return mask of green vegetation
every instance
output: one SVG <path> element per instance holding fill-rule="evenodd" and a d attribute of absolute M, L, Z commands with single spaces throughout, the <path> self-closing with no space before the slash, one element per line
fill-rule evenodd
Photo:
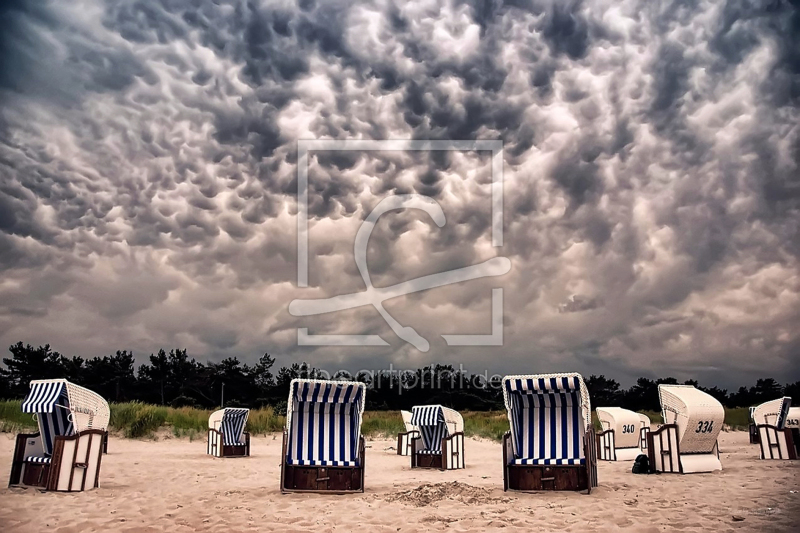
<path fill-rule="evenodd" d="M 205 438 L 208 418 L 212 411 L 188 407 L 177 408 L 156 406 L 138 402 L 110 403 L 111 412 L 110 429 L 121 433 L 128 438 L 150 438 L 161 428 L 167 429 L 176 437 L 194 439 Z M 509 427 L 505 411 L 463 411 L 466 436 L 500 440 Z M 405 430 L 399 411 L 367 411 L 364 415 L 362 430 L 364 435 L 370 437 L 392 437 Z M 17 400 L 0 401 L 0 432 L 14 432 L 33 429 L 37 426 L 31 415 L 21 413 L 21 402 Z M 246 429 L 253 435 L 263 435 L 282 431 L 285 418 L 269 406 L 261 409 L 251 410 Z M 748 408 L 725 408 L 725 423 L 735 430 L 746 430 L 749 422 Z M 661 422 L 660 413 L 653 411 L 640 411 L 649 416 L 654 425 Z M 593 411 L 592 418 L 595 429 L 599 431 L 600 427 Z"/>

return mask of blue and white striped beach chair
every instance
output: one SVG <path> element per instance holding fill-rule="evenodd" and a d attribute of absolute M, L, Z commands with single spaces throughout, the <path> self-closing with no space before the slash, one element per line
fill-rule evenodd
<path fill-rule="evenodd" d="M 753 413 L 753 417 L 759 436 L 761 459 L 798 459 L 795 446 L 792 430 L 786 427 L 789 416 L 792 401 L 792 397 L 784 397 L 761 404 L 756 407 Z"/>
<path fill-rule="evenodd" d="M 504 435 L 503 443 L 504 475 L 504 490 L 530 491 L 535 490 L 588 490 L 597 486 L 597 465 L 595 436 L 591 423 L 591 411 L 588 391 L 581 376 L 575 373 L 557 374 L 506 376 L 502 382 L 504 398 L 511 430 Z"/>
<path fill-rule="evenodd" d="M 416 406 L 412 408 L 411 424 L 419 429 L 419 436 L 411 440 L 411 468 L 436 468 L 445 470 L 465 468 L 464 455 L 464 446 L 463 419 L 459 413 L 454 410 L 438 405 Z"/>
<path fill-rule="evenodd" d="M 249 409 L 243 408 L 225 408 L 214 412 L 210 415 L 208 425 L 208 433 L 207 454 L 217 457 L 245 457 L 250 455 L 250 434 L 244 430 L 249 414 Z"/>
<path fill-rule="evenodd" d="M 12 464 L 9 485 L 27 485 L 53 491 L 80 491 L 97 487 L 99 483 L 99 473 L 110 413 L 107 403 L 96 393 L 62 379 L 35 380 L 30 383 L 30 391 L 22 403 L 22 412 L 34 414 L 39 428 L 38 434 L 18 434 Z"/>
<path fill-rule="evenodd" d="M 363 383 L 355 382 L 296 379 L 291 381 L 283 443 L 281 478 L 281 491 L 286 492 L 300 491 L 345 493 L 350 492 L 364 492 L 364 440 L 361 434 L 361 427 L 366 389 Z"/>

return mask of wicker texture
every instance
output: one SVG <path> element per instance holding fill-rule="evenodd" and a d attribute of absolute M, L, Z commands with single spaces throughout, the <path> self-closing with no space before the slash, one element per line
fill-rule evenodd
<path fill-rule="evenodd" d="M 110 412 L 108 404 L 101 396 L 90 390 L 63 379 L 53 379 L 51 380 L 37 380 L 31 381 L 31 385 L 38 383 L 51 383 L 60 382 L 65 384 L 69 403 L 70 418 L 75 433 L 90 429 L 107 430 L 110 416 Z"/>
<path fill-rule="evenodd" d="M 678 434 L 681 454 L 707 453 L 713 453 L 720 432 L 724 422 L 724 409 L 721 403 L 710 395 L 690 385 L 662 385 L 658 387 L 664 422 L 668 424 L 673 423 L 678 426 Z"/>
<path fill-rule="evenodd" d="M 774 425 L 780 430 L 784 428 L 791 405 L 791 397 L 784 397 L 767 402 L 755 407 L 753 412 L 752 419 L 755 424 L 763 424 Z"/>

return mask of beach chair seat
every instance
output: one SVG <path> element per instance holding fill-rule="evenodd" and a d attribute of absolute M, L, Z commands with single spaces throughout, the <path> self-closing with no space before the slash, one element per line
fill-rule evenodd
<path fill-rule="evenodd" d="M 28 456 L 23 460 L 27 463 L 48 464 L 52 463 L 51 462 L 53 457 L 47 456 Z"/>
<path fill-rule="evenodd" d="M 409 456 L 411 453 L 411 441 L 420 436 L 419 428 L 418 428 L 411 423 L 412 413 L 409 411 L 405 411 L 401 410 L 401 415 L 405 428 L 405 432 L 398 433 L 397 438 L 397 455 L 404 456 Z"/>
<path fill-rule="evenodd" d="M 239 457 L 250 457 L 250 434 L 245 429 L 250 409 L 242 408 L 224 408 L 210 414 L 208 425 L 207 454 L 218 458 Z"/>
<path fill-rule="evenodd" d="M 754 408 L 752 418 L 756 426 L 761 459 L 785 459 L 792 460 L 799 459 L 792 429 L 786 426 L 790 418 L 791 404 L 791 396 L 766 402 Z"/>
<path fill-rule="evenodd" d="M 89 390 L 62 379 L 31 380 L 29 393 L 22 403 L 22 411 L 34 415 L 39 431 L 35 433 L 17 435 L 8 486 L 31 486 L 50 491 L 75 492 L 99 487 L 99 477 L 102 455 L 104 451 L 110 414 L 108 405 L 100 396 Z"/>
<path fill-rule="evenodd" d="M 597 484 L 596 438 L 591 423 L 591 415 L 588 391 L 581 376 L 575 373 L 534 375 L 506 376 L 502 383 L 505 404 L 511 429 L 503 436 L 504 490 L 527 491 L 550 490 L 585 490 L 589 493 Z"/>
<path fill-rule="evenodd" d="M 291 382 L 283 440 L 281 470 L 281 492 L 320 492 L 337 493 L 364 492 L 364 483 L 365 444 L 361 429 L 366 389 L 364 383 L 341 381 L 296 379 Z"/>
<path fill-rule="evenodd" d="M 597 452 L 599 460 L 614 461 L 620 461 L 635 460 L 642 450 L 641 446 L 643 425 L 640 415 L 636 412 L 618 407 L 598 407 L 595 411 L 603 430 L 596 435 L 597 443 Z"/>
<path fill-rule="evenodd" d="M 648 456 L 651 471 L 665 473 L 694 473 L 711 472 L 723 469 L 719 457 L 718 437 L 724 422 L 724 409 L 721 403 L 712 396 L 690 385 L 670 385 L 660 384 L 658 388 L 664 422 L 658 429 L 650 431 L 648 435 Z"/>
<path fill-rule="evenodd" d="M 465 468 L 463 418 L 457 411 L 438 405 L 416 406 L 412 408 L 411 424 L 418 429 L 417 435 L 411 438 L 411 468 L 431 468 L 443 470 L 451 470 Z"/>

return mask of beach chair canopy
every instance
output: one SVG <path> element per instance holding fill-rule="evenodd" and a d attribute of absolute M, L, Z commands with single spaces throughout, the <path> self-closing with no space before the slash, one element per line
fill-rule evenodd
<path fill-rule="evenodd" d="M 418 453 L 441 454 L 441 444 L 442 439 L 448 437 L 457 432 L 463 431 L 463 419 L 458 412 L 440 405 L 430 405 L 426 406 L 416 406 L 412 408 L 411 425 L 417 427 L 421 434 L 422 440 L 422 449 L 418 449 Z"/>
<path fill-rule="evenodd" d="M 779 430 L 783 430 L 787 421 L 792 401 L 792 397 L 785 397 L 770 401 L 755 407 L 752 418 L 755 424 L 766 424 L 775 426 Z"/>
<path fill-rule="evenodd" d="M 287 463 L 291 465 L 326 466 L 359 466 L 359 443 L 364 405 L 365 384 L 358 382 L 296 379 L 291 382 L 287 411 L 286 427 L 289 438 L 287 449 Z"/>
<path fill-rule="evenodd" d="M 49 457 L 53 452 L 53 444 L 56 436 L 68 436 L 89 429 L 107 430 L 110 413 L 107 402 L 96 393 L 62 379 L 49 379 L 30 381 L 30 391 L 22 403 L 22 412 L 36 415 L 44 451 Z"/>
<path fill-rule="evenodd" d="M 616 448 L 637 448 L 640 443 L 640 431 L 642 423 L 638 413 L 630 410 L 617 407 L 597 407 L 596 411 L 598 419 L 602 426 L 603 430 L 614 430 L 614 440 Z"/>
<path fill-rule="evenodd" d="M 664 422 L 668 424 L 676 424 L 678 428 L 678 436 L 681 454 L 704 453 L 712 453 L 714 449 L 724 421 L 724 409 L 721 403 L 712 396 L 690 385 L 670 385 L 660 384 L 658 388 Z"/>
<path fill-rule="evenodd" d="M 515 464 L 546 465 L 568 465 L 585 464 L 583 438 L 592 421 L 588 391 L 581 376 L 575 373 L 558 374 L 508 376 L 503 379 L 503 394 L 510 424 Z"/>
<path fill-rule="evenodd" d="M 243 439 L 242 439 L 249 414 L 249 409 L 243 408 L 224 408 L 212 413 L 209 418 L 209 428 L 219 430 L 223 435 L 223 444 L 227 446 L 244 445 Z"/>
<path fill-rule="evenodd" d="M 413 425 L 411 421 L 412 417 L 412 412 L 408 411 L 401 410 L 401 416 L 405 427 L 405 431 L 407 432 L 416 431 L 420 431 L 417 427 Z"/>

